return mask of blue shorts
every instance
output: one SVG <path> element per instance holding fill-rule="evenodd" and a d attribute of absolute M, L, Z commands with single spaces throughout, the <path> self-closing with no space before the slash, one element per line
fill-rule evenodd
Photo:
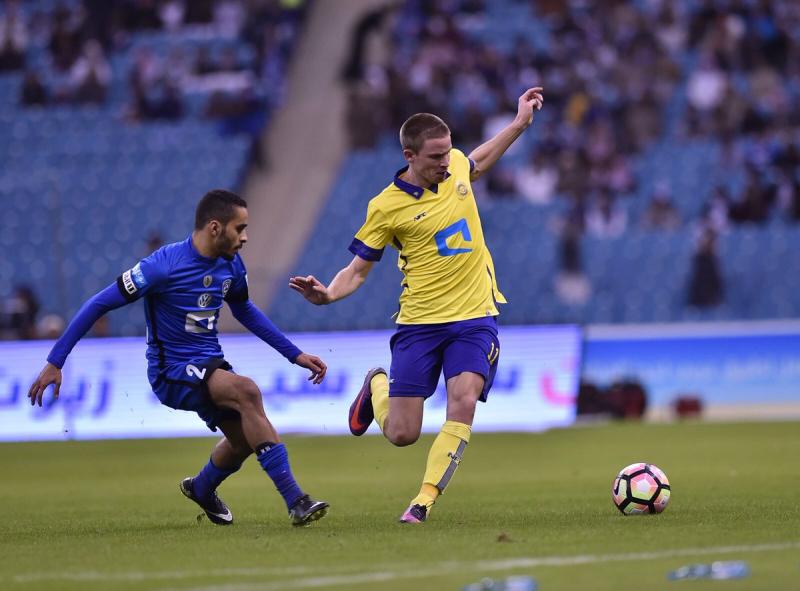
<path fill-rule="evenodd" d="M 390 373 L 390 396 L 429 398 L 435 391 L 443 369 L 445 381 L 463 372 L 471 372 L 484 376 L 485 384 L 479 400 L 485 402 L 496 372 L 499 355 L 499 343 L 496 317 L 491 316 L 474 319 L 437 324 L 409 325 L 399 325 L 390 342 L 392 357 Z"/>
<path fill-rule="evenodd" d="M 232 371 L 232 366 L 222 358 L 201 358 L 170 365 L 160 371 L 155 367 L 148 367 L 148 376 L 152 389 L 162 404 L 174 409 L 196 412 L 212 431 L 216 431 L 220 422 L 229 419 L 239 418 L 239 413 L 232 409 L 219 407 L 213 403 L 207 385 L 207 381 L 216 369 Z"/>

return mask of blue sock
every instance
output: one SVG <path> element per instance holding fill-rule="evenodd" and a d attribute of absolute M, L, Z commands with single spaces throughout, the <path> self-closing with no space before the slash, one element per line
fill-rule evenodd
<path fill-rule="evenodd" d="M 240 466 L 236 468 L 228 470 L 222 469 L 214 465 L 213 461 L 210 458 L 208 462 L 193 480 L 193 489 L 196 495 L 201 498 L 206 497 L 212 493 L 227 477 L 239 470 Z"/>
<path fill-rule="evenodd" d="M 259 463 L 272 480 L 286 503 L 287 508 L 291 508 L 304 494 L 294 479 L 289 465 L 288 454 L 283 443 L 277 444 L 264 444 L 257 447 L 256 452 Z"/>

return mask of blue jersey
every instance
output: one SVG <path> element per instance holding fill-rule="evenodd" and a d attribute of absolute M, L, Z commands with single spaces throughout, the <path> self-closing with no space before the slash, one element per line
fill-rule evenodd
<path fill-rule="evenodd" d="M 204 257 L 197 252 L 190 236 L 187 240 L 164 246 L 118 277 L 116 281 L 86 301 L 54 345 L 47 360 L 60 369 L 73 347 L 100 317 L 107 312 L 144 297 L 146 314 L 148 374 L 154 379 L 172 365 L 200 359 L 222 358 L 223 354 L 217 338 L 217 322 L 223 301 L 227 302 L 235 318 L 250 331 L 293 363 L 302 352 L 249 300 L 245 266 L 237 253 L 232 259 Z"/>
<path fill-rule="evenodd" d="M 160 370 L 168 365 L 192 358 L 224 356 L 217 337 L 217 324 L 223 301 L 242 302 L 249 300 L 245 265 L 237 253 L 232 260 L 203 257 L 195 248 L 190 237 L 183 241 L 163 246 L 117 278 L 117 287 L 128 302 L 144 297 L 147 332 L 147 359 L 151 368 Z"/>

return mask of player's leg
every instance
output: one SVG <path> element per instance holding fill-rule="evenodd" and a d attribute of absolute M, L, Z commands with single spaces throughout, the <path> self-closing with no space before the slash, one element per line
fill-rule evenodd
<path fill-rule="evenodd" d="M 393 444 L 399 446 L 406 446 L 415 443 L 420 436 L 423 411 L 424 397 L 418 394 L 414 396 L 390 396 L 388 376 L 383 368 L 374 368 L 368 371 L 361 389 L 350 407 L 349 416 L 349 426 L 352 434 L 359 436 L 366 432 L 373 419 L 375 420 L 385 437 Z"/>
<path fill-rule="evenodd" d="M 428 457 L 425 475 L 419 492 L 401 518 L 401 522 L 416 523 L 424 521 L 437 498 L 443 493 L 457 469 L 470 438 L 477 400 L 485 400 L 493 380 L 499 354 L 496 325 L 493 319 L 477 319 L 456 324 L 453 328 L 454 333 L 452 342 L 445 348 L 443 362 L 447 388 L 447 419 L 432 445 Z"/>
<path fill-rule="evenodd" d="M 215 446 L 208 462 L 195 477 L 186 478 L 181 482 L 180 487 L 183 494 L 198 504 L 206 513 L 210 521 L 219 525 L 227 525 L 233 523 L 233 516 L 226 504 L 217 495 L 216 490 L 224 480 L 239 470 L 245 459 L 253 453 L 243 434 L 240 417 L 217 420 L 217 425 L 225 435 Z"/>
<path fill-rule="evenodd" d="M 325 515 L 329 505 L 323 501 L 315 501 L 302 491 L 291 472 L 287 450 L 266 415 L 260 390 L 253 380 L 224 370 L 217 370 L 207 380 L 208 391 L 212 401 L 219 407 L 235 410 L 241 417 L 241 435 L 248 447 L 254 452 L 262 468 L 272 480 L 285 502 L 294 525 L 304 525 Z M 226 452 L 223 446 L 221 453 Z"/>
<path fill-rule="evenodd" d="M 384 413 L 383 419 L 376 419 L 387 439 L 395 445 L 401 446 L 410 445 L 418 440 L 422 426 L 424 403 L 436 390 L 442 369 L 442 345 L 447 333 L 440 325 L 408 325 L 399 327 L 390 342 L 392 357 L 386 396 L 380 400 L 376 408 L 376 417 Z"/>

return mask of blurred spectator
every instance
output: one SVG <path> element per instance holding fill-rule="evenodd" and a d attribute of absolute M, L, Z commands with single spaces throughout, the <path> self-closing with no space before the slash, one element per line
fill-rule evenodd
<path fill-rule="evenodd" d="M 583 305 L 588 301 L 591 295 L 591 283 L 583 271 L 580 239 L 582 234 L 580 224 L 574 219 L 569 217 L 560 229 L 559 244 L 559 270 L 555 278 L 554 285 L 557 296 L 562 302 L 573 305 Z"/>
<path fill-rule="evenodd" d="M 245 22 L 246 18 L 245 10 L 243 4 L 240 0 L 220 0 L 214 4 L 213 11 L 213 22 L 219 34 L 223 37 L 230 38 L 234 38 L 238 36 Z"/>
<path fill-rule="evenodd" d="M 169 120 L 173 121 L 181 119 L 184 115 L 184 105 L 182 95 L 176 85 L 170 82 L 165 82 L 144 92 L 140 90 L 136 92 L 132 117 L 137 120 Z"/>
<path fill-rule="evenodd" d="M 57 314 L 50 313 L 43 316 L 37 324 L 37 338 L 46 339 L 56 339 L 60 337 L 64 330 L 66 324 L 63 318 Z"/>
<path fill-rule="evenodd" d="M 42 82 L 38 73 L 32 70 L 27 70 L 24 76 L 20 94 L 20 104 L 27 107 L 36 106 L 45 106 L 48 102 L 48 93 L 47 89 Z"/>
<path fill-rule="evenodd" d="M 188 0 L 186 3 L 186 13 L 185 22 L 188 24 L 200 24 L 204 25 L 209 24 L 213 21 L 213 14 L 214 0 Z"/>
<path fill-rule="evenodd" d="M 111 79 L 111 69 L 105 57 L 101 44 L 96 40 L 88 40 L 84 47 L 82 55 L 74 64 L 70 71 L 70 84 L 72 91 L 72 100 L 78 103 L 89 103 L 100 104 L 105 102 L 107 92 Z"/>
<path fill-rule="evenodd" d="M 723 186 L 716 186 L 713 191 L 709 201 L 704 205 L 700 220 L 702 225 L 710 229 L 716 234 L 720 234 L 726 232 L 729 227 L 730 205 L 730 198 L 727 189 Z"/>
<path fill-rule="evenodd" d="M 688 288 L 687 301 L 690 306 L 701 308 L 707 308 L 714 307 L 722 303 L 724 296 L 724 290 L 723 281 L 716 249 L 716 235 L 713 230 L 705 228 L 701 230 L 696 251 L 693 257 Z"/>
<path fill-rule="evenodd" d="M 19 11 L 19 3 L 15 0 L 7 0 L 5 4 L 5 13 L 0 15 L 0 72 L 22 70 L 25 65 L 25 53 L 28 42 L 28 34 L 24 19 Z"/>
<path fill-rule="evenodd" d="M 506 165 L 499 161 L 495 166 L 486 173 L 486 189 L 497 197 L 504 198 L 513 197 L 515 188 L 515 176 L 514 169 L 510 166 Z"/>
<path fill-rule="evenodd" d="M 532 155 L 528 164 L 515 169 L 515 190 L 528 202 L 542 205 L 550 203 L 553 199 L 559 180 L 558 169 L 554 166 L 550 155 L 537 150 Z"/>
<path fill-rule="evenodd" d="M 171 32 L 176 32 L 182 27 L 186 12 L 186 7 L 183 0 L 165 0 L 160 5 L 158 9 L 158 14 L 165 30 Z"/>
<path fill-rule="evenodd" d="M 586 228 L 588 232 L 597 237 L 606 238 L 614 238 L 620 236 L 625 230 L 627 226 L 627 213 L 614 198 L 612 194 L 605 190 L 601 190 L 596 196 L 592 204 L 586 214 Z"/>
<path fill-rule="evenodd" d="M 681 221 L 679 213 L 672 200 L 668 186 L 664 183 L 658 183 L 654 191 L 649 205 L 643 216 L 643 226 L 648 229 L 655 230 L 673 230 L 680 227 Z"/>
<path fill-rule="evenodd" d="M 401 6 L 401 2 L 394 1 L 385 3 L 365 12 L 355 25 L 351 34 L 350 47 L 342 73 L 343 81 L 350 83 L 358 83 L 364 78 L 365 68 L 365 60 L 367 56 L 367 45 L 373 35 L 381 33 L 381 29 L 392 14 Z"/>
<path fill-rule="evenodd" d="M 146 242 L 145 252 L 143 256 L 147 256 L 153 252 L 157 250 L 164 245 L 164 240 L 160 232 L 156 230 L 151 230 L 148 235 Z"/>
<path fill-rule="evenodd" d="M 50 37 L 48 45 L 54 67 L 62 72 L 68 72 L 80 55 L 82 39 L 81 30 L 83 24 L 81 14 L 77 12 L 72 12 L 62 5 L 58 5 L 53 15 Z"/>
<path fill-rule="evenodd" d="M 775 189 L 777 205 L 788 221 L 795 222 L 800 221 L 800 180 L 795 176 L 780 172 L 776 172 L 777 180 Z"/>
<path fill-rule="evenodd" d="M 218 71 L 217 65 L 215 61 L 212 57 L 210 47 L 203 45 L 198 50 L 195 58 L 194 73 L 198 76 L 202 76 L 214 73 Z"/>
<path fill-rule="evenodd" d="M 12 294 L 3 304 L 5 330 L 11 339 L 32 339 L 37 337 L 36 326 L 36 321 L 40 306 L 38 298 L 31 287 L 27 285 L 18 285 L 14 289 Z"/>
<path fill-rule="evenodd" d="M 690 108 L 689 119 L 691 133 L 718 133 L 721 116 L 719 110 L 727 89 L 727 78 L 720 68 L 714 55 L 707 53 L 701 53 L 699 60 L 699 65 L 689 77 L 687 88 L 687 96 Z"/>
<path fill-rule="evenodd" d="M 739 223 L 757 223 L 764 222 L 768 217 L 772 203 L 772 196 L 768 188 L 762 182 L 757 168 L 752 164 L 747 167 L 747 178 L 746 185 L 738 201 L 734 202 L 730 208 L 730 219 Z"/>
<path fill-rule="evenodd" d="M 136 31 L 157 29 L 161 28 L 162 22 L 156 0 L 131 0 L 122 4 L 122 10 L 121 19 L 123 28 L 128 31 Z"/>

